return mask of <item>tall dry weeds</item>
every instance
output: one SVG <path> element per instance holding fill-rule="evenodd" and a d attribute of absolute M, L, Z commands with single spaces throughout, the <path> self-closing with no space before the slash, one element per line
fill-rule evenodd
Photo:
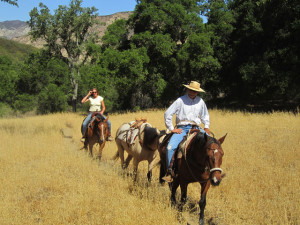
<path fill-rule="evenodd" d="M 135 186 L 130 177 L 120 169 L 120 162 L 111 160 L 116 151 L 116 144 L 108 141 L 103 151 L 101 164 L 89 157 L 85 151 L 81 150 L 80 135 L 80 127 L 83 116 L 76 114 L 66 113 L 41 116 L 0 120 L 0 224 L 7 224 L 184 224 L 197 222 L 198 203 L 200 196 L 200 184 L 190 184 L 188 190 L 189 200 L 182 215 L 170 207 L 168 187 L 158 185 L 158 168 L 154 169 L 153 182 L 149 186 L 146 180 L 147 162 L 142 162 L 139 166 L 139 181 Z M 217 138 L 229 133 L 223 145 L 224 153 L 222 168 L 227 175 L 219 187 L 211 188 L 208 192 L 205 220 L 207 224 L 300 224 L 300 196 L 299 192 L 300 158 L 299 148 L 300 140 L 300 116 L 286 113 L 256 114 L 210 110 L 211 128 Z M 152 125 L 160 129 L 165 129 L 162 111 L 149 111 L 137 113 L 115 114 L 110 116 L 113 135 L 122 123 L 131 121 L 136 117 L 146 117 Z M 72 134 L 72 138 L 63 138 L 61 128 L 68 128 Z M 129 166 L 128 173 L 133 168 Z"/>

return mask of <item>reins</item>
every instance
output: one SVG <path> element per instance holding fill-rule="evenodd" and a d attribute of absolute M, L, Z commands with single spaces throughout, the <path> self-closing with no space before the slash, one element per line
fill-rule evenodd
<path fill-rule="evenodd" d="M 206 183 L 209 179 L 209 178 L 203 181 L 202 181 L 195 176 L 189 164 L 190 164 L 198 170 L 200 171 L 204 169 L 203 174 L 208 166 L 209 170 L 209 172 L 210 174 L 216 171 L 220 171 L 222 174 L 223 170 L 220 168 L 216 167 L 211 169 L 211 167 L 209 161 L 209 157 L 206 157 L 205 163 L 203 163 L 209 165 L 207 166 L 204 168 L 203 168 L 196 163 L 193 159 L 189 157 L 189 158 L 184 154 L 182 155 L 184 156 L 186 163 L 187 167 L 190 173 L 194 180 L 200 183 Z M 204 149 L 208 149 L 208 146 L 209 146 L 214 143 L 216 143 L 220 148 L 220 145 L 216 140 L 215 138 L 211 138 L 207 144 L 206 142 Z M 209 149 L 210 150 L 214 150 L 214 153 L 219 150 L 217 149 Z"/>

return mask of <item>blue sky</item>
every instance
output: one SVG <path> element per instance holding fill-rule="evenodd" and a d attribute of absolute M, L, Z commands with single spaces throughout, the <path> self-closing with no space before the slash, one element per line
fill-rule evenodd
<path fill-rule="evenodd" d="M 58 5 L 69 5 L 70 0 L 18 0 L 19 7 L 14 6 L 0 0 L 0 22 L 11 20 L 15 20 L 28 21 L 30 18 L 29 13 L 34 7 L 38 7 L 39 3 L 41 2 L 47 6 L 53 14 L 53 10 L 58 8 Z M 132 11 L 134 10 L 136 4 L 136 0 L 83 0 L 82 7 L 91 7 L 93 6 L 99 10 L 97 12 L 100 16 L 105 15 L 110 15 L 117 12 Z"/>

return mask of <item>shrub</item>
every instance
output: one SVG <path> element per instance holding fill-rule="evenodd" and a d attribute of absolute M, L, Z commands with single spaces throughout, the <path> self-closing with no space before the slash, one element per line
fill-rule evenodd
<path fill-rule="evenodd" d="M 40 114 L 59 112 L 65 111 L 67 106 L 66 96 L 64 93 L 57 85 L 53 84 L 49 84 L 45 89 L 41 91 L 38 97 L 38 105 L 37 112 Z"/>
<path fill-rule="evenodd" d="M 34 110 L 32 109 L 36 107 L 36 97 L 32 95 L 27 94 L 25 93 L 26 94 L 17 95 L 16 97 L 16 101 L 14 103 L 14 108 L 22 113 L 28 112 Z"/>
<path fill-rule="evenodd" d="M 12 108 L 7 104 L 5 103 L 1 103 L 0 101 L 0 117 L 5 117 L 13 114 L 14 113 Z"/>

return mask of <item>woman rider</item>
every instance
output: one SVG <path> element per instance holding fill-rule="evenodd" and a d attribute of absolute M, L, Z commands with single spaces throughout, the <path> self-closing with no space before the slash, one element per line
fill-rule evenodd
<path fill-rule="evenodd" d="M 91 119 L 93 113 L 96 112 L 100 112 L 101 115 L 106 119 L 105 115 L 104 117 L 105 106 L 104 101 L 102 96 L 98 95 L 98 92 L 96 88 L 93 88 L 92 90 L 88 92 L 88 93 L 81 101 L 83 104 L 89 101 L 90 103 L 89 113 L 87 117 L 84 120 L 82 126 L 82 131 L 81 129 L 83 139 L 81 140 L 84 142 L 85 135 L 86 131 L 86 129 Z M 111 136 L 111 124 L 110 120 L 107 120 L 107 121 L 109 132 L 107 140 L 110 141 L 114 140 L 113 139 Z M 102 105 L 102 109 L 101 111 L 101 107 Z"/>

